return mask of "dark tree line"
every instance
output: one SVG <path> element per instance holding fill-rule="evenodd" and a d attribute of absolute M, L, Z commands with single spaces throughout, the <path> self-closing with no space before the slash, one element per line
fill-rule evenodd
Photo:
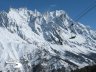
<path fill-rule="evenodd" d="M 70 72 L 96 72 L 96 65 L 92 66 L 87 66 L 83 68 L 72 71 Z"/>

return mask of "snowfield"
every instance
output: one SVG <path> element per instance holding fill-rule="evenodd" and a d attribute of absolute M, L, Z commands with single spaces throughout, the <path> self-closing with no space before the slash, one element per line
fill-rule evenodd
<path fill-rule="evenodd" d="M 27 10 L 26 8 L 22 8 L 16 9 L 11 8 L 9 11 L 10 12 L 0 12 L 0 71 L 5 72 L 14 72 L 18 71 L 23 72 L 59 72 L 61 69 L 61 72 L 69 72 L 74 69 L 79 68 L 81 68 L 88 65 L 92 65 L 96 63 L 96 31 L 92 30 L 86 26 L 78 22 L 74 22 L 63 10 L 58 10 L 50 12 L 40 13 L 39 11 L 35 10 L 36 11 Z"/>

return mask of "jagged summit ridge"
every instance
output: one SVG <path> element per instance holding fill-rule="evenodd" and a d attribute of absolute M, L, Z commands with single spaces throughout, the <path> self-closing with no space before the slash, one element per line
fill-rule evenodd
<path fill-rule="evenodd" d="M 58 69 L 62 70 L 66 72 L 70 72 L 70 70 L 77 68 L 79 68 L 87 65 L 91 65 L 95 64 L 96 60 L 96 31 L 94 31 L 80 23 L 75 22 L 62 10 L 58 10 L 50 12 L 41 13 L 38 11 L 37 10 L 33 11 L 23 8 L 15 9 L 11 8 L 8 13 L 6 12 L 1 12 L 0 15 L 0 70 L 3 71 L 7 72 L 9 70 L 10 72 L 14 72 L 16 69 L 14 68 L 14 64 L 18 63 L 19 65 L 19 63 L 23 66 L 19 68 L 21 72 L 38 72 L 40 71 L 51 72 Z M 7 61 L 7 65 L 6 63 Z M 11 61 L 11 65 L 10 63 Z"/>

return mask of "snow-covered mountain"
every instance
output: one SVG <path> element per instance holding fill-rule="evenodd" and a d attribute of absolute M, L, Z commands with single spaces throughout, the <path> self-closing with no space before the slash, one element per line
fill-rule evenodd
<path fill-rule="evenodd" d="M 14 72 L 18 70 L 18 71 L 23 72 L 69 72 L 73 69 L 80 68 L 88 65 L 92 65 L 96 63 L 96 31 L 91 30 L 90 28 L 78 22 L 74 22 L 63 10 L 58 10 L 50 12 L 41 13 L 36 10 L 34 11 L 28 10 L 24 8 L 14 9 L 12 8 L 8 11 L 10 12 L 0 12 L 0 71 L 5 72 Z"/>

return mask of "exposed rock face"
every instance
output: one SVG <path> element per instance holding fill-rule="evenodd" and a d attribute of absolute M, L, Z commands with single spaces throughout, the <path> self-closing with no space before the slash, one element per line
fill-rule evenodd
<path fill-rule="evenodd" d="M 23 72 L 69 72 L 73 69 L 80 68 L 88 65 L 92 65 L 96 63 L 96 31 L 94 31 L 80 23 L 75 22 L 62 10 L 58 10 L 50 12 L 47 12 L 43 14 L 35 10 L 35 11 L 28 10 L 26 9 L 21 8 L 19 9 L 10 9 L 8 13 L 6 12 L 1 12 L 0 15 L 0 71 L 5 72 L 14 72 L 18 70 L 18 71 Z"/>

